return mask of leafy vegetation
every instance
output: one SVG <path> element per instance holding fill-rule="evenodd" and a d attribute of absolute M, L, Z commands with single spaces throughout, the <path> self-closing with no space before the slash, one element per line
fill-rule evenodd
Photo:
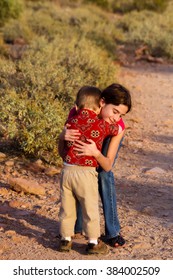
<path fill-rule="evenodd" d="M 111 53 L 108 52 L 108 41 L 106 41 L 104 46 L 103 37 L 106 32 L 107 25 L 111 26 L 103 12 L 98 10 L 95 14 L 95 21 L 89 17 L 89 10 L 81 8 L 69 11 L 51 3 L 45 2 L 45 4 L 27 2 L 27 8 L 24 13 L 22 18 L 9 21 L 3 28 L 3 43 L 1 47 L 7 55 L 0 55 L 0 90 L 1 98 L 0 109 L 1 129 L 6 136 L 17 141 L 20 145 L 21 149 L 28 154 L 41 157 L 50 162 L 58 162 L 57 144 L 58 136 L 63 126 L 69 110 L 73 105 L 76 94 L 80 87 L 86 84 L 98 86 L 102 88 L 115 81 L 117 70 L 110 57 Z M 102 25 L 98 26 L 101 17 L 102 19 Z M 94 34 L 91 25 L 95 30 Z"/>
<path fill-rule="evenodd" d="M 111 2 L 110 4 L 111 8 L 114 12 L 118 12 L 125 13 L 130 12 L 135 10 L 138 11 L 149 10 L 161 12 L 161 11 L 165 10 L 169 1 L 170 0 L 144 0 L 140 1 L 136 0 L 118 0 L 114 1 L 109 1 Z"/>
<path fill-rule="evenodd" d="M 22 6 L 23 2 L 20 0 L 1 0 L 0 3 L 0 25 L 2 25 L 10 18 L 18 18 L 21 12 L 22 12 L 23 4 Z"/>
<path fill-rule="evenodd" d="M 123 31 L 124 35 L 124 42 L 132 44 L 138 46 L 143 44 L 148 46 L 152 55 L 166 57 L 173 60 L 173 20 L 172 15 L 173 7 L 173 3 L 171 3 L 164 12 L 158 14 L 151 11 L 134 11 L 130 13 L 125 15 L 119 22 L 119 26 Z"/>

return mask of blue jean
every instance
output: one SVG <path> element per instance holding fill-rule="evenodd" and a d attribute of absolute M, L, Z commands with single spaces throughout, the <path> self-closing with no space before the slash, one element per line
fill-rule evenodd
<path fill-rule="evenodd" d="M 112 238 L 118 235 L 120 231 L 120 225 L 118 217 L 117 206 L 116 192 L 114 175 L 112 171 L 107 172 L 105 171 L 100 167 L 99 166 L 98 173 L 98 179 L 99 191 L 103 207 L 103 210 L 105 222 L 105 235 L 107 239 Z M 78 203 L 77 208 L 77 218 L 75 226 L 75 232 L 82 232 L 82 211 L 80 206 Z M 104 141 L 102 149 L 102 153 L 106 156 L 111 138 L 112 137 L 107 137 Z M 117 152 L 116 156 L 114 160 L 114 165 L 118 155 L 118 152 Z M 121 142 L 118 149 L 119 150 L 120 149 L 122 141 Z"/>

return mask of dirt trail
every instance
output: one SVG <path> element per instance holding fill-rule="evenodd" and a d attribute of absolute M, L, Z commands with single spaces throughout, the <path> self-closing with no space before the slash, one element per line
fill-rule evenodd
<path fill-rule="evenodd" d="M 58 232 L 59 186 L 59 174 L 52 175 L 44 173 L 44 168 L 29 163 L 19 156 L 9 154 L 1 147 L 0 152 L 6 153 L 6 158 L 0 159 L 0 259 L 4 260 L 15 259 L 27 260 L 42 259 L 112 259 L 173 259 L 173 142 L 173 65 L 149 64 L 139 62 L 128 67 L 123 67 L 118 80 L 131 90 L 133 101 L 133 110 L 125 118 L 127 133 L 114 170 L 116 179 L 119 217 L 121 222 L 122 233 L 127 241 L 125 248 L 110 249 L 108 256 L 86 256 L 85 251 L 85 239 L 74 240 L 74 249 L 68 254 L 57 252 L 58 240 L 56 236 Z M 8 181 L 9 176 L 24 178 L 28 180 L 35 180 L 46 189 L 45 195 L 37 195 L 18 193 L 10 188 Z M 102 230 L 104 225 L 102 209 L 100 207 Z"/>

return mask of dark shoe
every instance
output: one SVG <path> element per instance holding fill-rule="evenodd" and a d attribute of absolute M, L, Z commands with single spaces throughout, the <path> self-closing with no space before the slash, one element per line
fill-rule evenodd
<path fill-rule="evenodd" d="M 111 247 L 115 247 L 122 246 L 125 244 L 125 240 L 120 234 L 118 235 L 117 236 L 107 240 L 107 242 Z"/>
<path fill-rule="evenodd" d="M 64 252 L 69 252 L 71 250 L 72 246 L 72 242 L 67 240 L 61 240 L 60 242 L 60 246 L 59 251 Z"/>
<path fill-rule="evenodd" d="M 108 249 L 106 245 L 107 244 L 104 244 L 100 239 L 97 245 L 92 243 L 88 243 L 88 244 L 86 248 L 86 252 L 89 254 L 106 254 L 108 253 Z"/>

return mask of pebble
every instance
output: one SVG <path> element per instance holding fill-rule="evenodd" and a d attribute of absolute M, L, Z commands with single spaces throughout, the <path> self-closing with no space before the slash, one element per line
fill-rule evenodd
<path fill-rule="evenodd" d="M 153 167 L 155 168 L 147 169 L 143 169 L 143 170 L 145 174 L 162 174 L 166 172 L 166 171 L 161 168 L 157 167 Z"/>

